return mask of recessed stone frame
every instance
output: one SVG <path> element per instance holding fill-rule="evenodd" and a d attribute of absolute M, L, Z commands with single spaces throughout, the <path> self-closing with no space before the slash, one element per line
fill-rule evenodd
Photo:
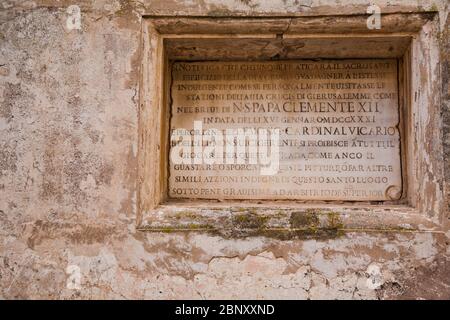
<path fill-rule="evenodd" d="M 203 231 L 217 233 L 227 237 L 264 236 L 286 239 L 305 236 L 334 236 L 346 231 L 405 232 L 443 232 L 444 214 L 442 137 L 441 132 L 440 64 L 437 17 L 436 13 L 383 14 L 381 30 L 369 30 L 366 26 L 367 15 L 275 18 L 259 17 L 183 17 L 153 16 L 143 17 L 142 28 L 140 97 L 139 116 L 138 193 L 137 201 L 138 211 L 137 226 L 139 230 L 172 232 L 179 231 Z M 170 66 L 173 60 L 244 60 L 311 59 L 317 58 L 398 58 L 403 194 L 399 201 L 387 202 L 340 202 L 332 201 L 312 202 L 278 201 L 176 201 L 167 198 L 169 102 Z"/>

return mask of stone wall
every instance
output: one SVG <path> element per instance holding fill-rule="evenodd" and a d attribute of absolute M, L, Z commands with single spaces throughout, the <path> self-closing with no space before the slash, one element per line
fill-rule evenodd
<path fill-rule="evenodd" d="M 0 7 L 0 299 L 28 298 L 63 299 L 92 298 L 159 299 L 246 298 L 343 299 L 450 298 L 450 232 L 348 232 L 320 238 L 312 236 L 301 239 L 279 240 L 265 237 L 229 238 L 197 232 L 177 233 L 156 233 L 136 231 L 136 223 L 139 57 L 141 19 L 143 14 L 226 16 L 259 15 L 317 15 L 365 13 L 369 1 L 357 0 L 334 1 L 330 0 L 270 1 L 245 0 L 95 1 L 19 1 L 4 0 Z M 450 58 L 448 4 L 445 0 L 428 1 L 403 0 L 399 1 L 374 1 L 382 7 L 382 12 L 438 11 L 441 39 L 443 133 L 446 189 L 450 190 Z M 81 7 L 81 29 L 68 22 L 70 4 Z M 74 269 L 82 274 L 80 286 L 73 286 Z M 443 229 L 448 230 L 448 218 Z M 447 196 L 450 209 L 450 191 Z"/>

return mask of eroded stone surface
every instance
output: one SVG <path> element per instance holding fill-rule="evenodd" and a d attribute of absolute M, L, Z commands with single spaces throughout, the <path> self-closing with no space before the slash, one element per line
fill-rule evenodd
<path fill-rule="evenodd" d="M 365 299 L 384 298 L 449 298 L 449 233 L 419 235 L 408 233 L 351 233 L 337 239 L 281 241 L 261 237 L 235 240 L 194 233 L 186 234 L 143 233 L 135 230 L 136 205 L 137 97 L 138 82 L 139 2 L 112 1 L 81 2 L 81 29 L 66 30 L 67 2 L 57 1 L 5 1 L 0 4 L 0 239 L 0 299 L 33 298 L 131 298 L 229 298 L 233 297 L 345 298 Z M 196 14 L 271 13 L 271 10 L 297 12 L 301 2 L 277 2 L 277 9 L 271 9 L 270 1 L 221 2 L 215 1 L 174 1 L 146 1 L 155 13 Z M 429 9 L 435 4 L 440 16 L 446 17 L 445 1 L 403 1 L 389 1 L 389 10 L 410 10 L 419 6 Z M 355 8 L 350 1 L 312 1 L 310 12 L 352 12 Z M 78 266 L 81 272 L 80 287 L 70 289 L 71 265 Z M 445 104 L 446 152 L 448 159 L 448 100 Z M 448 68 L 442 67 L 443 90 L 448 93 Z M 223 283 L 232 278 L 233 290 L 223 290 Z M 248 275 L 249 266 L 258 270 L 260 278 Z M 358 1 L 360 12 L 365 12 L 366 1 Z M 449 51 L 446 47 L 441 53 L 448 63 Z M 448 30 L 447 18 L 439 21 Z M 237 281 L 242 276 L 246 282 Z M 252 290 L 245 290 L 250 283 Z"/>

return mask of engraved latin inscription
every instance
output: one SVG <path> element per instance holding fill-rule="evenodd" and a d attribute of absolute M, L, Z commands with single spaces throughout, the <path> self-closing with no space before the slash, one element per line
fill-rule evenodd
<path fill-rule="evenodd" d="M 171 101 L 169 181 L 168 190 L 170 198 L 207 199 L 261 199 L 378 201 L 399 199 L 402 192 L 397 75 L 397 61 L 393 59 L 349 60 L 234 62 L 175 62 L 172 67 Z"/>

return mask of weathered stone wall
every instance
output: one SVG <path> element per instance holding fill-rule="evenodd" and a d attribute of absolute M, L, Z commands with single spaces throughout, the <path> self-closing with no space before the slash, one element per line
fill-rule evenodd
<path fill-rule="evenodd" d="M 376 232 L 352 232 L 321 239 L 278 240 L 262 237 L 231 239 L 200 233 L 150 233 L 136 230 L 137 123 L 138 119 L 139 41 L 142 14 L 178 15 L 311 15 L 364 13 L 369 2 L 364 0 L 246 1 L 241 0 L 99 1 L 18 1 L 4 0 L 0 6 L 0 299 L 23 298 L 195 298 L 450 298 L 450 233 Z M 446 0 L 427 1 L 404 0 L 400 1 L 376 1 L 384 12 L 439 11 L 442 46 L 443 133 L 446 189 L 450 190 L 450 58 L 448 4 Z M 67 27 L 67 7 L 73 3 L 81 8 L 81 30 Z M 73 291 L 67 284 L 73 274 L 72 266 L 80 267 L 82 288 Z"/>

